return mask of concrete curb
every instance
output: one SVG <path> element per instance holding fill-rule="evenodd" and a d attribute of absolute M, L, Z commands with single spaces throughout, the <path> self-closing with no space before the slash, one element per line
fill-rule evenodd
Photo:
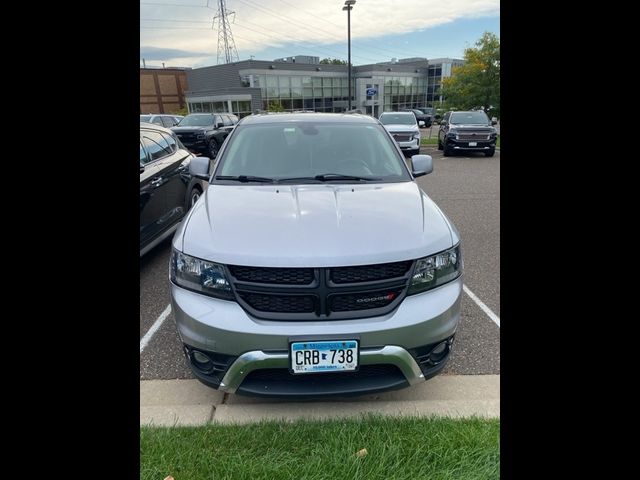
<path fill-rule="evenodd" d="M 204 425 L 212 422 L 224 424 L 243 424 L 268 420 L 322 419 L 356 417 L 366 414 L 377 414 L 391 416 L 431 416 L 462 417 L 475 416 L 500 418 L 500 375 L 441 375 L 426 382 L 404 390 L 355 398 L 301 402 L 245 397 L 233 395 L 225 396 L 221 392 L 208 388 L 196 380 L 149 380 L 140 382 L 140 425 L 171 426 Z"/>

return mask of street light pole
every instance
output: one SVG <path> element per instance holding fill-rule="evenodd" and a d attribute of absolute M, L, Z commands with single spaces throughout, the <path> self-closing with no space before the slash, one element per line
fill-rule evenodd
<path fill-rule="evenodd" d="M 347 11 L 348 21 L 348 110 L 352 110 L 352 91 L 351 68 L 351 46 L 350 23 L 350 12 L 357 0 L 346 0 L 344 5 L 346 5 L 341 9 Z"/>

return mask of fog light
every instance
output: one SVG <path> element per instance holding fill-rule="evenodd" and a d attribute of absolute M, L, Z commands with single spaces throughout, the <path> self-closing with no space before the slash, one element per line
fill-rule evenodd
<path fill-rule="evenodd" d="M 443 341 L 436 346 L 430 353 L 429 357 L 431 361 L 435 364 L 443 360 L 447 353 L 449 348 L 448 341 Z"/>
<path fill-rule="evenodd" d="M 213 369 L 213 364 L 208 356 L 196 350 L 192 350 L 191 359 L 193 364 L 196 368 L 204 373 L 210 373 Z"/>

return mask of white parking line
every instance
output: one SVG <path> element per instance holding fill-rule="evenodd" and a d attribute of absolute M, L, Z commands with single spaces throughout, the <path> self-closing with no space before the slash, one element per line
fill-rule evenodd
<path fill-rule="evenodd" d="M 499 328 L 500 326 L 500 318 L 485 304 L 465 285 L 463 285 L 463 289 L 476 304 L 487 314 L 492 321 L 496 323 Z"/>
<path fill-rule="evenodd" d="M 148 331 L 143 337 L 140 341 L 140 354 L 148 344 L 151 339 L 171 312 L 171 305 L 169 304 L 157 319 Z"/>

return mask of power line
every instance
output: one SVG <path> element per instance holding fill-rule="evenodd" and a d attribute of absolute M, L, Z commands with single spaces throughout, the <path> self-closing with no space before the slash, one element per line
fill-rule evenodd
<path fill-rule="evenodd" d="M 212 8 L 208 6 L 208 3 L 206 6 L 202 5 L 179 4 L 172 3 L 168 3 L 146 2 L 140 2 L 140 5 L 164 6 L 175 7 L 180 7 L 201 8 L 206 8 L 210 9 Z"/>
<path fill-rule="evenodd" d="M 377 45 L 374 47 L 364 47 L 364 49 L 372 52 L 379 53 L 381 50 L 389 52 L 396 56 L 412 55 L 417 56 L 425 55 L 422 53 L 415 53 L 405 50 L 391 50 Z M 268 8 L 259 6 L 248 0 L 237 0 L 239 1 L 253 7 L 261 9 L 272 16 L 290 21 L 297 22 L 301 21 L 296 19 L 275 13 Z M 285 0 L 279 0 L 280 2 L 293 8 L 304 14 L 314 18 L 314 20 L 320 19 L 326 23 L 335 27 L 342 28 L 342 26 L 329 21 L 323 18 L 301 9 L 297 6 L 284 1 Z M 317 31 L 336 39 L 343 42 L 342 38 L 332 33 L 320 28 L 307 25 L 304 28 Z M 360 40 L 358 41 L 352 40 L 352 43 L 361 45 L 366 41 Z M 438 55 L 444 57 L 447 55 Z M 362 46 L 359 48 L 363 49 Z"/>
<path fill-rule="evenodd" d="M 168 22 L 189 23 L 203 23 L 210 24 L 211 22 L 207 20 L 190 20 L 168 19 L 156 19 L 144 18 L 140 18 L 140 21 L 145 21 L 164 22 Z"/>

